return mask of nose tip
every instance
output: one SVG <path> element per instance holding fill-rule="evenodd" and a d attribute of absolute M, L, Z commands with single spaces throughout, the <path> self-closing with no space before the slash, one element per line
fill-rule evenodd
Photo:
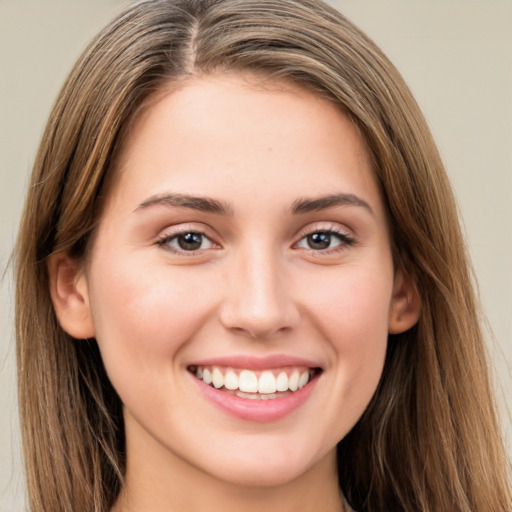
<path fill-rule="evenodd" d="M 232 273 L 226 287 L 223 303 L 220 314 L 220 321 L 226 329 L 253 339 L 264 339 L 290 330 L 297 324 L 299 317 L 299 311 L 291 295 L 291 290 L 284 276 L 267 260 L 256 265 L 246 261 L 241 271 Z"/>
<path fill-rule="evenodd" d="M 221 317 L 221 323 L 229 330 L 243 335 L 252 339 L 263 339 L 268 338 L 277 333 L 288 331 L 293 327 L 294 321 L 291 314 L 281 306 L 281 307 L 272 308 L 268 307 L 264 309 L 260 308 L 254 308 L 242 299 L 242 303 L 232 304 L 228 307 L 224 308 Z"/>

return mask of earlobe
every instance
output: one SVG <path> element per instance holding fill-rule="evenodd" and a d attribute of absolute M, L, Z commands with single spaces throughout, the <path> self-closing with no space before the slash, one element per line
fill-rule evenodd
<path fill-rule="evenodd" d="M 419 318 L 421 307 L 421 302 L 414 279 L 402 270 L 396 270 L 393 292 L 389 315 L 388 332 L 391 334 L 398 334 L 406 331 L 415 325 Z"/>
<path fill-rule="evenodd" d="M 95 336 L 94 326 L 90 309 L 88 288 L 86 278 L 81 264 L 66 253 L 53 253 L 48 260 L 48 266 L 50 293 L 56 314 L 63 330 L 73 337 L 79 339 L 91 338 Z"/>

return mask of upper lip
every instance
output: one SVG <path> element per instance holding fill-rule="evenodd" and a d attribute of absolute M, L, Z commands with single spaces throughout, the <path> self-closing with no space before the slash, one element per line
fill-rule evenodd
<path fill-rule="evenodd" d="M 300 367 L 319 368 L 320 366 L 313 361 L 294 356 L 281 354 L 277 354 L 262 357 L 258 357 L 245 355 L 237 355 L 222 357 L 216 357 L 199 360 L 192 363 L 188 366 L 217 366 L 246 369 L 251 370 L 267 370 L 285 367 Z"/>

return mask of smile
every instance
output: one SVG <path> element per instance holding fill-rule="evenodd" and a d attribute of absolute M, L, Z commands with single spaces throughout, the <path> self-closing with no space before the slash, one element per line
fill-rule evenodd
<path fill-rule="evenodd" d="M 260 371 L 254 371 L 247 369 L 239 369 L 215 366 L 190 366 L 189 371 L 206 384 L 216 389 L 228 392 L 242 398 L 266 400 L 285 396 L 291 392 L 293 393 L 301 389 L 308 384 L 315 374 L 315 369 L 303 367 L 293 367 Z"/>

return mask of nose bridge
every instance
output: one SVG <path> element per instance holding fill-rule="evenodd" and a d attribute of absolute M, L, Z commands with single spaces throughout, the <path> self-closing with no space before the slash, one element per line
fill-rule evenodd
<path fill-rule="evenodd" d="M 299 315 L 290 293 L 290 289 L 286 285 L 282 259 L 272 245 L 267 242 L 260 240 L 251 243 L 239 250 L 230 269 L 221 320 L 225 327 L 248 335 L 254 338 L 262 338 L 293 327 Z"/>

